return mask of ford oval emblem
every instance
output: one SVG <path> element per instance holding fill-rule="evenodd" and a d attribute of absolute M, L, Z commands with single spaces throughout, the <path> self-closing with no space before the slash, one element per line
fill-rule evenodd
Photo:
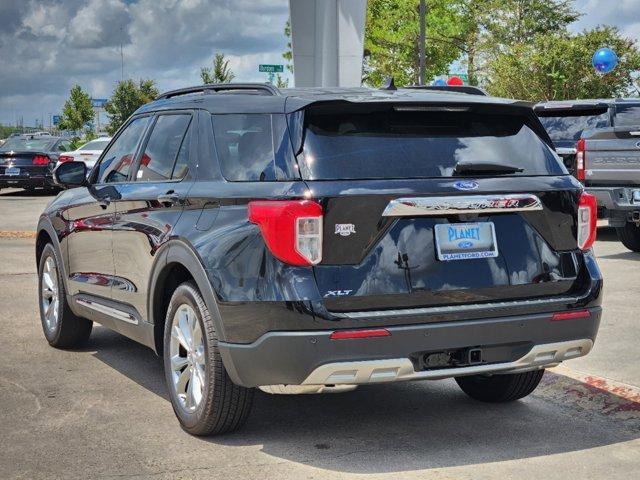
<path fill-rule="evenodd" d="M 474 190 L 478 188 L 479 184 L 475 181 L 458 181 L 453 184 L 453 185 L 456 189 L 468 191 L 469 190 Z"/>
<path fill-rule="evenodd" d="M 637 147 L 635 148 L 640 148 L 640 141 L 638 142 L 636 142 L 635 146 Z"/>
<path fill-rule="evenodd" d="M 473 242 L 469 241 L 462 241 L 458 243 L 458 247 L 463 249 L 467 249 L 473 247 Z"/>

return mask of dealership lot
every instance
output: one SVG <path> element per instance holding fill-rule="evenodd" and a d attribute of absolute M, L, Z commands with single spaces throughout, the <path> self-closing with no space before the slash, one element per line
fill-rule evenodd
<path fill-rule="evenodd" d="M 589 356 L 569 362 L 547 373 L 539 389 L 523 401 L 507 405 L 484 405 L 468 399 L 451 380 L 362 387 L 351 393 L 314 396 L 274 396 L 258 393 L 255 408 L 245 428 L 236 434 L 206 439 L 192 437 L 183 432 L 172 414 L 163 379 L 162 363 L 151 350 L 98 326 L 86 347 L 75 352 L 50 349 L 41 332 L 37 310 L 33 231 L 40 212 L 51 196 L 29 196 L 18 190 L 0 191 L 0 303 L 5 311 L 1 319 L 0 354 L 0 478 L 260 478 L 343 478 L 365 474 L 369 477 L 458 479 L 519 478 L 533 473 L 542 478 L 634 478 L 640 470 L 640 320 L 640 255 L 627 251 L 609 229 L 601 229 L 595 248 L 605 279 L 605 311 L 596 346 Z"/>

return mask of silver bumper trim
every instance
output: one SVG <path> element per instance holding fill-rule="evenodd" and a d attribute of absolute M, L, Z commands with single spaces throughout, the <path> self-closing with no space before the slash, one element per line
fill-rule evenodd
<path fill-rule="evenodd" d="M 353 385 L 413 380 L 438 379 L 479 374 L 490 374 L 513 373 L 555 366 L 562 361 L 586 355 L 592 349 L 593 343 L 591 339 L 581 339 L 547 344 L 535 345 L 529 352 L 519 359 L 512 362 L 493 364 L 483 364 L 464 367 L 422 371 L 415 371 L 412 362 L 407 358 L 328 363 L 317 368 L 303 381 L 302 385 Z"/>
<path fill-rule="evenodd" d="M 549 297 L 531 300 L 523 300 L 461 305 L 452 306 L 430 307 L 409 308 L 390 310 L 360 311 L 337 312 L 331 311 L 331 315 L 340 318 L 368 318 L 389 317 L 419 315 L 433 315 L 460 312 L 470 312 L 480 310 L 513 308 L 516 307 L 525 307 L 539 305 L 561 305 L 572 304 L 578 301 L 581 297 L 567 296 L 551 298 Z"/>

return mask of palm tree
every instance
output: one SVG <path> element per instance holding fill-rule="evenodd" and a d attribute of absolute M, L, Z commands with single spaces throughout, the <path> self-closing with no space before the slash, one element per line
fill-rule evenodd
<path fill-rule="evenodd" d="M 229 83 L 236 77 L 229 67 L 229 60 L 226 60 L 224 54 L 220 53 L 216 53 L 213 62 L 213 69 L 209 69 L 208 67 L 202 67 L 200 73 L 203 84 L 214 83 Z"/>

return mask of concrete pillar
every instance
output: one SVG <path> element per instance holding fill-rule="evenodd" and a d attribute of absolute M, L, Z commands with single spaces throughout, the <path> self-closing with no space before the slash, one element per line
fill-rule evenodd
<path fill-rule="evenodd" d="M 365 18 L 366 12 L 366 0 L 289 0 L 290 6 L 295 87 L 319 86 L 328 87 L 352 87 L 361 85 Z"/>

